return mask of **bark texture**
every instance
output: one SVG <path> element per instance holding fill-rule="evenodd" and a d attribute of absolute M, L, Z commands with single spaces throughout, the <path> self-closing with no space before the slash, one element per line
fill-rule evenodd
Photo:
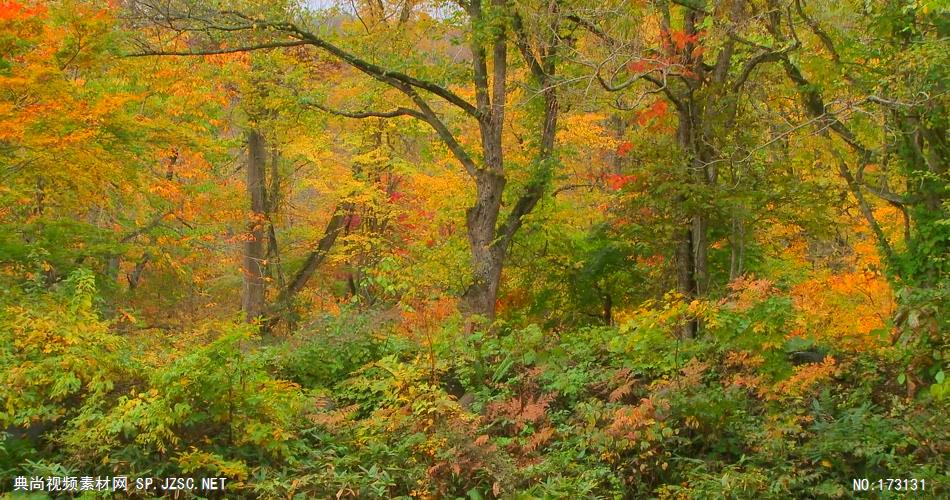
<path fill-rule="evenodd" d="M 246 187 L 250 205 L 250 215 L 247 230 L 247 239 L 244 243 L 244 247 L 242 267 L 243 275 L 242 300 L 242 310 L 248 322 L 253 322 L 264 313 L 265 301 L 265 260 L 264 245 L 266 218 L 265 172 L 266 166 L 266 149 L 263 136 L 256 130 L 248 130 L 246 137 L 248 150 L 246 165 Z"/>

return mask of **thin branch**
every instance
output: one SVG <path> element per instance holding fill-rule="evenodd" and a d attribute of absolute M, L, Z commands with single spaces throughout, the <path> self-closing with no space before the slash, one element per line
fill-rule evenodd
<path fill-rule="evenodd" d="M 408 116 L 423 120 L 426 120 L 426 116 L 419 111 L 404 107 L 398 107 L 391 111 L 376 111 L 370 110 L 355 112 L 333 109 L 318 103 L 308 103 L 307 105 L 331 114 L 348 118 L 358 119 L 375 118 L 393 118 L 403 116 Z"/>
<path fill-rule="evenodd" d="M 391 85 L 397 82 L 427 91 L 440 97 L 459 108 L 476 119 L 481 119 L 481 112 L 473 105 L 458 95 L 444 87 L 429 81 L 422 80 L 400 72 L 390 70 L 364 60 L 309 32 L 303 30 L 292 24 L 288 26 L 288 30 L 296 35 L 299 39 L 324 50 L 355 68 L 368 75 Z"/>
<path fill-rule="evenodd" d="M 571 184 L 559 187 L 552 192 L 551 196 L 554 197 L 563 192 L 571 191 L 576 189 L 587 188 L 589 189 L 595 187 L 595 184 L 589 183 L 581 183 L 577 184 Z"/>
<path fill-rule="evenodd" d="M 797 41 L 784 49 L 776 50 L 766 50 L 747 60 L 743 67 L 742 71 L 733 85 L 733 90 L 737 92 L 742 88 L 755 68 L 762 63 L 780 61 L 783 56 L 796 49 L 800 46 Z"/>
<path fill-rule="evenodd" d="M 533 75 L 540 80 L 544 80 L 546 75 L 545 71 L 542 67 L 540 62 L 531 49 L 527 36 L 524 30 L 523 21 L 519 13 L 515 13 L 513 21 L 513 29 L 517 35 L 516 44 L 524 59 L 528 65 Z"/>
<path fill-rule="evenodd" d="M 316 270 L 328 256 L 338 236 L 343 229 L 348 218 L 352 213 L 354 207 L 351 203 L 343 202 L 336 207 L 324 231 L 323 235 L 305 261 L 304 265 L 300 268 L 287 288 L 281 291 L 274 306 L 277 309 L 284 308 L 294 296 L 302 290 Z M 272 319 L 276 311 L 272 310 L 270 314 Z"/>
<path fill-rule="evenodd" d="M 221 11 L 216 14 L 236 17 L 251 24 L 232 26 L 216 24 L 208 20 L 197 18 L 190 14 L 176 17 L 171 13 L 152 6 L 156 12 L 159 20 L 172 24 L 176 21 L 189 21 L 201 23 L 201 27 L 173 26 L 169 28 L 179 31 L 221 31 L 226 32 L 247 31 L 258 32 L 265 28 L 283 33 L 297 39 L 293 41 L 278 41 L 244 46 L 195 51 L 174 51 L 146 50 L 130 55 L 135 57 L 150 56 L 192 56 L 235 53 L 274 48 L 310 45 L 321 49 L 371 77 L 391 85 L 397 82 L 427 91 L 444 99 L 477 119 L 481 119 L 481 111 L 457 94 L 438 84 L 411 76 L 404 73 L 387 69 L 363 59 L 314 34 L 288 22 L 266 22 L 236 11 Z"/>
<path fill-rule="evenodd" d="M 611 37 L 605 32 L 594 24 L 574 14 L 570 14 L 565 17 L 579 26 L 583 28 L 609 44 L 613 45 L 617 43 L 617 41 Z"/>
<path fill-rule="evenodd" d="M 595 71 L 595 78 L 606 91 L 613 92 L 622 91 L 640 80 L 646 81 L 654 85 L 658 91 L 663 93 L 678 110 L 684 109 L 683 104 L 667 85 L 667 74 L 664 70 L 675 65 L 664 68 L 659 68 L 637 75 L 620 85 L 614 85 L 608 82 L 601 76 L 600 71 L 607 61 L 614 57 L 612 56 L 598 65 Z M 624 46 L 620 42 L 592 23 L 574 14 L 569 14 L 566 18 L 593 34 L 614 48 Z M 662 78 L 652 77 L 652 73 L 660 71 Z"/>
<path fill-rule="evenodd" d="M 430 125 L 437 133 L 456 158 L 463 166 L 470 176 L 476 177 L 478 169 L 474 161 L 431 107 L 421 96 L 411 88 L 405 86 L 399 89 L 404 92 L 417 106 L 421 110 L 421 114 L 420 118 Z"/>
<path fill-rule="evenodd" d="M 260 50 L 301 46 L 310 45 L 310 42 L 297 40 L 298 41 L 277 42 L 273 42 L 247 46 L 203 50 L 181 51 L 147 50 L 140 52 L 127 54 L 126 57 L 176 56 L 200 56 L 226 54 L 245 52 Z"/>
<path fill-rule="evenodd" d="M 174 209 L 170 209 L 164 212 L 156 214 L 147 224 L 136 229 L 120 239 L 120 243 L 126 243 L 160 225 L 163 219 L 174 212 Z"/>
<path fill-rule="evenodd" d="M 841 64 L 841 59 L 829 35 L 821 28 L 819 24 L 805 13 L 803 6 L 800 0 L 795 0 L 795 6 L 799 15 L 805 22 L 811 30 L 819 39 L 832 56 L 832 58 L 836 64 Z"/>

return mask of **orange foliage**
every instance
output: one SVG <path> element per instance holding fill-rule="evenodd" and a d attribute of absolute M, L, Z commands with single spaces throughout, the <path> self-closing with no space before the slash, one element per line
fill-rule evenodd
<path fill-rule="evenodd" d="M 626 406 L 615 411 L 612 419 L 608 427 L 607 432 L 616 437 L 625 437 L 629 439 L 637 439 L 639 431 L 651 425 L 661 418 L 658 415 L 658 410 L 665 410 L 668 405 L 665 401 L 655 401 L 650 398 L 643 398 L 638 406 Z"/>
<path fill-rule="evenodd" d="M 624 141 L 618 146 L 616 151 L 617 155 L 622 157 L 625 156 L 631 152 L 633 148 L 633 144 L 629 141 Z"/>
<path fill-rule="evenodd" d="M 314 423 L 329 428 L 333 428 L 341 424 L 350 418 L 351 415 L 358 409 L 358 405 L 351 405 L 337 409 L 333 409 L 328 411 L 322 410 L 319 412 L 309 415 L 309 419 Z"/>
<path fill-rule="evenodd" d="M 755 279 L 750 275 L 743 275 L 732 281 L 728 286 L 732 293 L 731 296 L 735 309 L 739 311 L 745 311 L 757 303 L 767 298 L 776 291 L 772 281 L 765 279 Z"/>
<path fill-rule="evenodd" d="M 740 351 L 730 351 L 725 355 L 724 365 L 726 370 L 734 372 L 725 379 L 728 381 L 725 385 L 728 387 L 745 388 L 750 390 L 757 394 L 762 395 L 764 391 L 764 379 L 754 371 L 764 363 L 764 358 L 758 354 L 753 354 L 748 351 L 742 350 Z"/>
<path fill-rule="evenodd" d="M 46 14 L 47 8 L 41 4 L 37 4 L 31 7 L 27 7 L 15 1 L 8 1 L 6 2 L 0 2 L 0 21 L 8 21 L 36 17 L 40 17 Z"/>
<path fill-rule="evenodd" d="M 835 359 L 830 356 L 826 356 L 822 363 L 816 364 L 808 364 L 796 367 L 795 372 L 791 377 L 776 384 L 772 390 L 768 397 L 773 400 L 791 397 L 798 397 L 807 393 L 820 382 L 830 379 L 838 368 Z"/>
<path fill-rule="evenodd" d="M 611 402 L 616 402 L 622 399 L 631 393 L 632 389 L 634 385 L 634 381 L 629 380 L 618 387 L 612 391 L 608 396 L 608 400 Z"/>
<path fill-rule="evenodd" d="M 635 74 L 646 73 L 656 69 L 660 69 L 669 65 L 669 61 L 658 59 L 637 59 L 627 64 L 627 68 L 630 72 Z"/>
<path fill-rule="evenodd" d="M 695 44 L 699 39 L 702 33 L 689 34 L 681 30 L 675 30 L 669 33 L 670 37 L 676 48 L 682 50 L 689 44 Z"/>
<path fill-rule="evenodd" d="M 529 395 L 516 396 L 489 404 L 486 410 L 486 416 L 490 419 L 501 418 L 512 422 L 517 432 L 523 429 L 525 425 L 538 422 L 544 418 L 548 407 L 555 398 L 555 394 L 542 394 L 537 396 Z"/>
<path fill-rule="evenodd" d="M 671 380 L 667 379 L 659 380 L 652 385 L 654 390 L 680 389 L 684 389 L 700 385 L 703 376 L 710 367 L 708 363 L 702 362 L 693 357 L 680 371 L 680 376 Z"/>
<path fill-rule="evenodd" d="M 609 174 L 605 174 L 604 179 L 609 189 L 614 191 L 618 191 L 628 184 L 637 180 L 637 175 Z"/>
<path fill-rule="evenodd" d="M 444 296 L 434 300 L 421 301 L 415 304 L 410 309 L 401 311 L 400 316 L 400 330 L 407 335 L 412 336 L 416 334 L 430 332 L 436 329 L 451 315 L 457 310 L 457 300 L 451 297 Z"/>
<path fill-rule="evenodd" d="M 796 309 L 801 313 L 796 316 L 796 328 L 788 336 L 808 336 L 829 341 L 844 348 L 856 350 L 869 350 L 883 345 L 884 336 L 875 337 L 872 332 L 884 330 L 896 307 L 892 290 L 884 277 L 879 273 L 868 271 L 854 271 L 837 274 L 825 274 L 801 283 L 793 288 L 791 292 Z"/>
<path fill-rule="evenodd" d="M 743 371 L 751 370 L 760 366 L 764 363 L 764 358 L 758 354 L 752 354 L 748 351 L 743 350 L 741 351 L 730 351 L 726 354 L 725 365 L 728 368 Z"/>
<path fill-rule="evenodd" d="M 665 116 L 667 114 L 669 105 L 664 99 L 658 99 L 646 109 L 637 114 L 637 123 L 641 126 L 645 126 L 655 119 Z"/>
<path fill-rule="evenodd" d="M 532 453 L 537 450 L 552 438 L 555 434 L 555 429 L 551 427 L 546 426 L 536 432 L 529 437 L 522 449 L 523 453 Z"/>

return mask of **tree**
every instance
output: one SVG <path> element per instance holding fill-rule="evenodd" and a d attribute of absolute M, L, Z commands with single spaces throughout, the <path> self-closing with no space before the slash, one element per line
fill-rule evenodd
<path fill-rule="evenodd" d="M 666 101 L 656 101 L 645 113 L 662 116 L 671 105 L 677 118 L 675 137 L 681 156 L 675 159 L 682 170 L 681 178 L 685 184 L 678 199 L 686 224 L 675 232 L 677 290 L 688 298 L 704 297 L 710 289 L 709 238 L 710 222 L 721 218 L 724 207 L 720 173 L 738 163 L 734 145 L 740 100 L 753 73 L 764 63 L 774 63 L 800 47 L 798 43 L 757 35 L 754 42 L 748 35 L 762 29 L 753 2 L 734 0 L 720 7 L 706 2 L 654 2 L 638 16 L 655 24 L 653 29 L 631 29 L 628 19 L 612 16 L 621 6 L 609 4 L 577 21 L 601 40 L 601 48 L 587 57 L 596 62 L 596 79 L 607 92 L 639 92 L 636 105 L 652 95 L 662 96 Z M 735 234 L 730 239 L 738 257 L 745 235 Z M 691 338 L 697 333 L 698 323 L 692 320 L 685 327 L 683 334 Z M 743 231 L 741 224 L 733 223 L 733 232 Z M 741 268 L 741 263 L 733 261 L 733 269 Z M 604 68 L 614 68 L 606 78 Z M 766 19 L 779 15 L 776 9 Z"/>
<path fill-rule="evenodd" d="M 548 2 L 543 6 L 544 20 L 536 25 L 525 24 L 521 13 L 531 7 L 498 0 L 487 3 L 476 1 L 460 3 L 466 17 L 465 22 L 451 27 L 463 30 L 470 45 L 470 68 L 462 83 L 474 87 L 475 103 L 471 103 L 441 81 L 419 77 L 375 63 L 321 35 L 319 23 L 312 14 L 279 7 L 267 10 L 254 6 L 240 10 L 210 7 L 203 2 L 194 3 L 179 1 L 157 4 L 145 1 L 132 3 L 131 10 L 138 20 L 174 32 L 193 35 L 188 47 L 144 45 L 137 55 L 204 55 L 300 46 L 312 47 L 402 94 L 407 103 L 386 111 L 349 111 L 330 108 L 318 103 L 313 104 L 327 112 L 355 119 L 411 117 L 428 123 L 470 177 L 475 187 L 475 201 L 465 216 L 474 278 L 463 295 L 462 312 L 492 320 L 506 254 L 524 216 L 531 212 L 542 196 L 554 161 L 554 135 L 557 124 L 558 106 L 555 76 L 560 40 L 559 26 L 562 20 L 558 2 Z M 527 184 L 506 216 L 501 214 L 509 173 L 506 167 L 504 147 L 508 90 L 514 84 L 512 78 L 521 76 L 510 68 L 508 54 L 511 43 L 516 46 L 529 69 L 524 81 L 543 96 L 543 111 L 537 119 L 536 174 Z M 478 156 L 473 155 L 450 129 L 447 116 L 450 110 L 476 122 L 480 139 Z M 396 30 L 412 16 L 405 9 L 393 27 L 381 20 L 373 29 Z M 227 34 L 227 46 L 216 43 L 206 49 L 200 34 L 213 38 Z M 417 73 L 438 73 L 437 68 L 424 64 Z M 423 4 L 413 5 L 419 13 Z"/>
<path fill-rule="evenodd" d="M 264 249 L 266 220 L 267 216 L 265 180 L 267 159 L 265 142 L 261 132 L 251 128 L 246 133 L 247 152 L 245 165 L 247 189 L 250 201 L 251 214 L 249 223 L 247 239 L 244 243 L 244 250 L 242 270 L 244 278 L 242 293 L 242 308 L 249 322 L 257 319 L 265 310 L 265 274 L 266 258 Z M 275 164 L 270 168 L 276 168 Z"/>
<path fill-rule="evenodd" d="M 950 218 L 947 207 L 949 179 L 947 161 L 950 151 L 947 143 L 946 50 L 938 39 L 947 29 L 945 17 L 938 11 L 928 13 L 926 9 L 901 9 L 888 2 L 866 5 L 862 18 L 864 29 L 882 34 L 878 44 L 866 47 L 855 40 L 859 33 L 842 30 L 834 39 L 808 11 L 802 1 L 796 0 L 794 12 L 809 29 L 811 37 L 808 41 L 822 50 L 830 61 L 807 61 L 813 65 L 821 64 L 833 70 L 821 78 L 807 76 L 802 63 L 783 55 L 781 62 L 787 78 L 796 87 L 802 107 L 825 134 L 835 136 L 852 155 L 835 148 L 836 167 L 872 230 L 891 273 L 896 277 L 927 287 L 933 287 L 950 273 L 946 256 L 950 239 L 946 230 L 936 229 Z M 874 198 L 898 208 L 904 216 L 904 252 L 898 252 L 874 215 Z M 844 111 L 838 111 L 825 100 L 827 91 L 838 93 L 850 103 Z M 792 27 L 773 19 L 772 30 L 785 36 L 798 36 Z M 871 121 L 854 118 L 847 111 L 856 107 L 875 118 Z M 878 64 L 858 65 L 855 60 L 874 60 L 883 59 Z M 841 45 L 855 48 L 843 52 Z M 884 143 L 880 149 L 869 144 Z M 896 186 L 902 183 L 906 188 L 902 191 Z M 848 86 L 839 90 L 843 81 Z"/>

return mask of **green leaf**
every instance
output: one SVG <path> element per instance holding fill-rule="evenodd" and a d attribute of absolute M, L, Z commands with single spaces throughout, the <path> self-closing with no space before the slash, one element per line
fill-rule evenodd
<path fill-rule="evenodd" d="M 510 353 L 509 353 L 499 366 L 497 368 L 493 376 L 493 382 L 497 383 L 504 377 L 514 364 L 514 360 Z"/>

